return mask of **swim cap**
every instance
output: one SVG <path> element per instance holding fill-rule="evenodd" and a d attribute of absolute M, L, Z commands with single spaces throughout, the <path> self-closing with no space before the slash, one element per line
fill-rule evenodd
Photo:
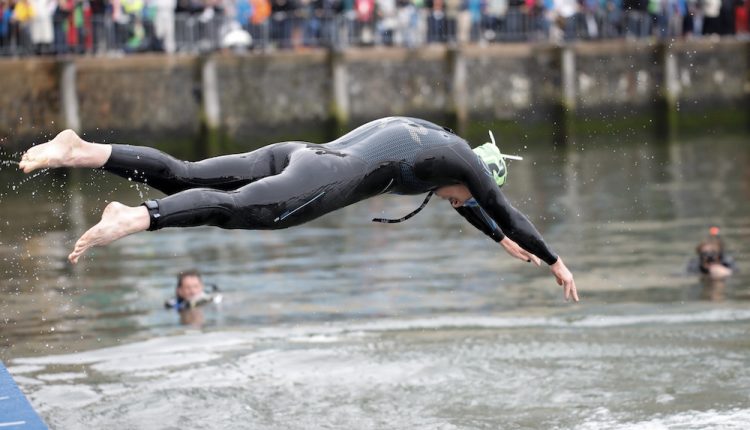
<path fill-rule="evenodd" d="M 487 173 L 492 177 L 499 187 L 501 187 L 505 184 L 507 177 L 507 166 L 504 158 L 522 159 L 518 157 L 502 155 L 495 142 L 494 136 L 491 131 L 489 133 L 491 141 L 475 148 L 473 150 L 480 160 L 484 162 L 488 169 Z"/>

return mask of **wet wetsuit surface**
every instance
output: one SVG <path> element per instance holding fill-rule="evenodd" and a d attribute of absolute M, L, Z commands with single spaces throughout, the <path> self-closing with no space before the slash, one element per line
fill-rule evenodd
<path fill-rule="evenodd" d="M 525 216 L 510 205 L 490 175 L 487 167 L 474 153 L 466 141 L 449 130 L 424 120 L 401 117 L 389 117 L 368 123 L 329 143 L 286 142 L 273 144 L 248 153 L 216 157 L 197 162 L 181 161 L 152 148 L 112 144 L 112 154 L 103 169 L 129 179 L 145 183 L 165 193 L 167 197 L 146 203 L 151 217 L 151 230 L 167 227 L 210 225 L 230 229 L 280 229 L 298 225 L 340 208 L 383 193 L 421 194 L 445 185 L 466 184 L 479 207 L 461 207 L 457 211 L 479 229 L 498 242 L 506 235 L 549 264 L 553 264 L 557 259 Z"/>

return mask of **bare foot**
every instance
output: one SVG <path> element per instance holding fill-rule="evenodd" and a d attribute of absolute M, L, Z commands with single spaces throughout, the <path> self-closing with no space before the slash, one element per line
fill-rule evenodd
<path fill-rule="evenodd" d="M 147 230 L 149 226 L 150 221 L 147 209 L 143 206 L 129 207 L 117 202 L 111 202 L 105 209 L 102 215 L 101 221 L 84 233 L 76 243 L 73 252 L 67 257 L 72 264 L 77 264 L 79 258 L 90 248 L 94 246 L 103 246 L 123 237 L 134 233 Z"/>
<path fill-rule="evenodd" d="M 19 164 L 19 168 L 28 173 L 41 168 L 72 167 L 101 167 L 107 160 L 111 152 L 110 145 L 95 144 L 84 141 L 73 131 L 69 129 L 61 132 L 52 140 L 43 144 L 34 146 L 24 153 Z"/>

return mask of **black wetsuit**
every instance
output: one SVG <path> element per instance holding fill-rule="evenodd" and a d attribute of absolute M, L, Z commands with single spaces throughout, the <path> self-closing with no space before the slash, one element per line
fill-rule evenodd
<path fill-rule="evenodd" d="M 466 141 L 447 129 L 421 119 L 390 117 L 368 123 L 329 143 L 285 142 L 270 145 L 248 153 L 216 157 L 197 162 L 183 162 L 152 148 L 112 144 L 112 154 L 103 169 L 129 179 L 145 183 L 165 193 L 168 197 L 146 202 L 151 218 L 151 229 L 207 225 L 230 229 L 280 229 L 298 225 L 340 208 L 383 193 L 421 194 L 445 185 L 465 184 L 480 207 L 463 207 L 456 210 L 474 225 L 498 242 L 506 235 L 550 265 L 557 260 L 529 220 L 507 201 L 490 175 L 486 166 L 474 153 Z M 498 224 L 499 229 L 486 219 L 481 209 Z"/>

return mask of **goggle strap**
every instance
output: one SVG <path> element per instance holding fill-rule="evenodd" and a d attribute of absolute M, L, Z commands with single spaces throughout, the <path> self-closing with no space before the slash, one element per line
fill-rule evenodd
<path fill-rule="evenodd" d="M 373 217 L 372 222 L 387 223 L 399 223 L 407 220 L 411 218 L 421 211 L 427 204 L 431 198 L 434 193 L 433 191 L 430 191 L 420 206 L 410 213 L 398 219 L 374 218 Z"/>

